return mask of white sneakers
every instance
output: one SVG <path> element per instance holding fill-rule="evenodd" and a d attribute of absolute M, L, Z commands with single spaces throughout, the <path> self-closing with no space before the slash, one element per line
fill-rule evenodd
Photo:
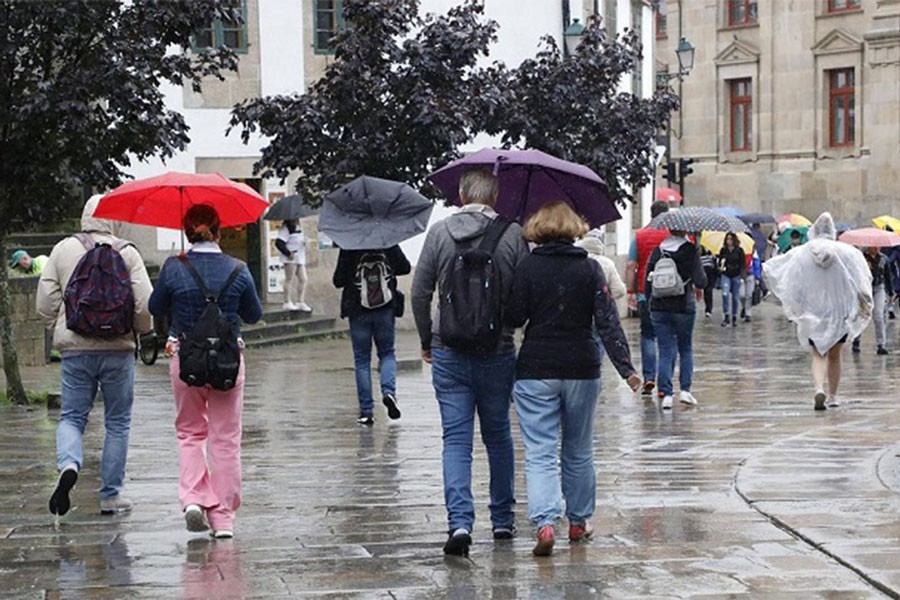
<path fill-rule="evenodd" d="M 128 499 L 120 495 L 114 497 L 100 500 L 100 508 L 101 514 L 108 515 L 129 512 L 133 509 L 133 503 Z"/>
<path fill-rule="evenodd" d="M 313 309 L 309 305 L 304 302 L 300 302 L 299 304 L 295 304 L 290 302 L 285 302 L 282 306 L 283 310 L 291 311 L 293 312 L 297 311 L 309 313 L 313 312 Z"/>
<path fill-rule="evenodd" d="M 191 532 L 202 532 L 207 531 L 209 527 L 204 510 L 199 506 L 195 504 L 191 504 L 186 507 L 184 511 L 184 516 L 187 530 Z"/>
<path fill-rule="evenodd" d="M 839 407 L 841 403 L 840 403 L 839 399 L 835 396 L 829 396 L 826 402 L 826 406 L 830 408 L 834 408 Z"/>
<path fill-rule="evenodd" d="M 290 302 L 285 302 L 282 306 L 283 309 L 289 311 L 297 311 L 298 309 L 297 305 L 294 304 Z"/>
<path fill-rule="evenodd" d="M 698 400 L 688 391 L 681 391 L 679 394 L 679 401 L 684 404 L 691 406 L 695 406 L 698 404 Z M 672 410 L 675 398 L 671 395 L 665 395 L 661 403 L 661 408 L 665 410 Z"/>
<path fill-rule="evenodd" d="M 215 539 L 232 539 L 234 536 L 233 531 L 229 530 L 217 530 L 211 532 L 210 535 Z"/>

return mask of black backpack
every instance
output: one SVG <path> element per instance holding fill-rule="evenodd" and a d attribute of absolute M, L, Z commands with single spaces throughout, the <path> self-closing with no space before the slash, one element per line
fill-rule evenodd
<path fill-rule="evenodd" d="M 237 382 L 241 358 L 237 338 L 221 312 L 218 301 L 243 270 L 244 264 L 238 261 L 227 280 L 217 294 L 213 295 L 186 256 L 182 255 L 180 259 L 197 284 L 207 301 L 206 307 L 190 333 L 182 333 L 180 337 L 179 358 L 181 380 L 190 386 L 199 387 L 209 386 L 214 389 L 224 391 L 234 388 Z"/>
<path fill-rule="evenodd" d="M 495 351 L 499 343 L 503 328 L 501 274 L 493 256 L 501 238 L 512 222 L 497 216 L 488 227 L 477 246 L 459 249 L 448 272 L 441 283 L 439 306 L 439 333 L 442 343 L 454 350 L 464 354 L 485 355 Z"/>

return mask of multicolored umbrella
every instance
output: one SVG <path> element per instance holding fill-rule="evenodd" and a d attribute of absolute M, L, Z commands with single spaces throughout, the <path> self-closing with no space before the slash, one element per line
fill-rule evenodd
<path fill-rule="evenodd" d="M 196 205 L 210 205 L 216 209 L 223 227 L 231 227 L 256 222 L 269 205 L 257 192 L 245 184 L 233 181 L 219 174 L 198 174 L 169 172 L 159 176 L 128 182 L 120 186 L 102 198 L 94 214 L 95 218 L 180 230 L 183 225 L 183 216 L 190 207 Z"/>
<path fill-rule="evenodd" d="M 749 233 L 750 229 L 741 220 L 704 207 L 688 207 L 676 210 L 672 210 L 657 217 L 650 222 L 647 227 L 653 229 L 666 229 L 694 233 L 698 232 L 711 231 L 743 233 Z"/>
<path fill-rule="evenodd" d="M 668 203 L 680 203 L 682 200 L 682 195 L 676 190 L 666 187 L 657 188 L 655 196 L 656 200 Z"/>
<path fill-rule="evenodd" d="M 900 245 L 900 235 L 893 232 L 871 227 L 847 231 L 840 235 L 838 239 L 842 242 L 861 247 L 876 247 L 880 248 L 897 246 Z"/>
<path fill-rule="evenodd" d="M 873 219 L 873 223 L 880 229 L 885 229 L 889 228 L 896 232 L 900 232 L 900 219 L 895 218 L 891 216 L 886 215 Z"/>
<path fill-rule="evenodd" d="M 557 201 L 564 201 L 579 214 L 594 228 L 619 219 L 620 215 L 602 179 L 588 167 L 563 160 L 536 150 L 508 150 L 484 149 L 469 156 L 453 162 L 432 173 L 429 178 L 453 204 L 460 205 L 459 184 L 461 177 L 468 171 L 479 167 L 490 169 L 499 180 L 499 194 L 495 208 L 498 213 L 506 217 L 523 223 L 544 204 Z"/>
<path fill-rule="evenodd" d="M 780 224 L 787 223 L 795 227 L 812 227 L 812 222 L 804 216 L 796 213 L 789 213 L 778 218 L 776 222 Z"/>

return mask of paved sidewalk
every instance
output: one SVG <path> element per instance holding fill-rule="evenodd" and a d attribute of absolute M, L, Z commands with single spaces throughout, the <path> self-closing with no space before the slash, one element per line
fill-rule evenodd
<path fill-rule="evenodd" d="M 54 481 L 55 412 L 0 406 L 0 597 L 21 598 L 473 598 L 879 598 L 899 592 L 900 505 L 895 476 L 900 410 L 892 383 L 900 357 L 847 356 L 843 408 L 813 413 L 807 358 L 785 320 L 769 307 L 750 327 L 720 328 L 717 320 L 698 324 L 695 392 L 702 405 L 662 414 L 654 402 L 635 397 L 609 375 L 597 414 L 598 502 L 595 540 L 571 547 L 563 540 L 553 558 L 534 559 L 530 554 L 533 532 L 527 523 L 520 437 L 516 426 L 519 537 L 511 543 L 493 543 L 487 521 L 487 473 L 484 449 L 476 442 L 474 470 L 478 520 L 471 559 L 446 559 L 440 554 L 446 528 L 441 479 L 441 431 L 428 371 L 400 373 L 401 422 L 390 425 L 380 409 L 374 429 L 358 428 L 348 340 L 257 350 L 249 355 L 244 437 L 244 499 L 233 542 L 214 542 L 184 532 L 177 500 L 177 457 L 172 423 L 174 414 L 165 364 L 139 368 L 126 493 L 138 502 L 133 514 L 108 519 L 97 514 L 97 472 L 102 433 L 99 411 L 86 437 L 87 462 L 74 497 L 75 509 L 55 528 L 45 506 Z M 30 381 L 55 381 L 53 368 L 26 374 Z M 401 356 L 415 355 L 415 336 L 403 335 Z M 629 336 L 636 349 L 636 323 L 628 321 Z"/>

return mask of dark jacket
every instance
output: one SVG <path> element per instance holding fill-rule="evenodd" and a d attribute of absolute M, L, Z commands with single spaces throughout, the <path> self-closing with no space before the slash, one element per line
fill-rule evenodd
<path fill-rule="evenodd" d="M 724 263 L 724 268 L 723 275 L 730 278 L 743 277 L 746 270 L 746 255 L 743 249 L 738 246 L 729 249 L 724 245 L 718 255 L 720 263 Z"/>
<path fill-rule="evenodd" d="M 683 313 L 696 313 L 694 294 L 694 288 L 701 289 L 705 288 L 707 284 L 707 278 L 702 266 L 701 258 L 695 246 L 682 238 L 677 238 L 673 236 L 664 241 L 661 245 L 654 250 L 648 262 L 646 285 L 651 311 Z M 653 272 L 663 250 L 675 260 L 678 271 L 685 283 L 685 294 L 666 298 L 652 298 L 652 281 L 650 276 Z"/>
<path fill-rule="evenodd" d="M 396 292 L 396 277 L 409 274 L 411 270 L 410 263 L 398 245 L 385 250 L 340 250 L 337 265 L 333 277 L 333 283 L 336 288 L 342 289 L 341 306 L 341 318 L 351 318 L 368 309 L 362 307 L 360 297 L 360 291 L 356 284 L 356 276 L 358 264 L 361 257 L 374 252 L 384 252 L 387 264 L 393 272 L 393 276 L 389 282 L 389 287 Z M 388 306 L 393 306 L 395 302 L 399 301 L 396 293 Z"/>
<path fill-rule="evenodd" d="M 412 287 L 411 302 L 422 349 L 442 348 L 439 327 L 440 318 L 432 318 L 432 301 L 435 290 L 440 287 L 450 269 L 459 250 L 477 245 L 481 240 L 488 227 L 497 216 L 493 210 L 484 205 L 468 205 L 457 213 L 432 226 L 427 234 L 417 266 Z M 501 298 L 505 305 L 508 299 L 516 266 L 528 253 L 528 247 L 522 236 L 522 228 L 513 222 L 505 231 L 494 254 L 500 276 Z M 514 328 L 505 328 L 495 354 L 506 354 L 515 350 L 514 337 Z"/>
<path fill-rule="evenodd" d="M 178 257 L 170 257 L 164 264 L 155 287 L 149 301 L 150 312 L 157 318 L 171 318 L 170 335 L 177 337 L 182 333 L 189 333 L 207 306 L 207 302 L 194 279 Z M 226 320 L 230 324 L 235 335 L 240 335 L 240 320 L 250 324 L 256 323 L 261 318 L 263 310 L 250 272 L 244 264 L 241 273 L 219 300 L 219 306 Z M 189 251 L 187 257 L 211 293 L 218 293 L 239 261 L 220 252 L 203 252 Z"/>
<path fill-rule="evenodd" d="M 595 328 L 614 366 L 622 377 L 626 378 L 635 372 L 626 338 L 620 325 L 617 308 L 600 265 L 589 258 L 586 251 L 566 242 L 553 242 L 537 247 L 516 269 L 512 292 L 505 315 L 507 324 L 513 327 L 527 325 L 517 364 L 517 379 L 599 379 L 601 358 L 595 336 Z"/>
<path fill-rule="evenodd" d="M 894 283 L 888 258 L 883 254 L 879 252 L 873 257 L 867 252 L 863 252 L 873 278 L 872 282 L 873 288 L 878 286 L 883 285 L 888 296 L 892 296 L 894 292 Z"/>

